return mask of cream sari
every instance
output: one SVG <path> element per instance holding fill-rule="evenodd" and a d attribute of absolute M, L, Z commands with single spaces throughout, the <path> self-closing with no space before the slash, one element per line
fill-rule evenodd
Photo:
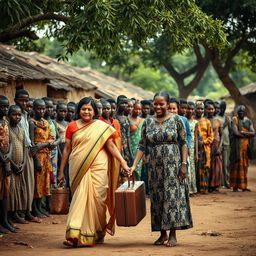
<path fill-rule="evenodd" d="M 119 170 L 120 168 L 119 162 L 114 158 L 104 149 L 104 145 L 111 136 L 119 149 L 121 141 L 119 136 L 115 129 L 104 122 L 96 119 L 94 122 L 80 129 L 73 134 L 72 139 L 72 151 L 69 158 L 69 164 L 71 191 L 73 195 L 67 222 L 66 239 L 77 238 L 81 244 L 88 245 L 94 245 L 98 239 L 103 238 L 107 232 L 114 236 L 115 229 L 114 225 L 115 219 L 114 193 L 118 185 Z M 106 209 L 108 208 L 110 218 L 107 223 Z"/>

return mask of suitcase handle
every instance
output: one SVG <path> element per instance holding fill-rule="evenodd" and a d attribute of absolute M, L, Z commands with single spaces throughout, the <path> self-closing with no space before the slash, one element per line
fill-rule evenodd
<path fill-rule="evenodd" d="M 128 186 L 129 188 L 131 184 L 129 183 L 131 183 L 131 179 L 132 179 L 133 185 L 134 187 L 135 180 L 135 176 L 134 171 L 131 176 L 128 176 Z"/>

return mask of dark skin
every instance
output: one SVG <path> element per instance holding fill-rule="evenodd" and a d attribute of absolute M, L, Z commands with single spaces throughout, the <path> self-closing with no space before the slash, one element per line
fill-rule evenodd
<path fill-rule="evenodd" d="M 13 129 L 15 132 L 15 127 L 17 130 L 18 123 L 20 122 L 21 118 L 21 114 L 22 114 L 21 110 L 17 109 L 13 110 L 9 113 L 8 118 L 9 116 L 9 121 L 11 129 Z M 12 169 L 16 174 L 21 174 L 23 172 L 26 161 L 26 154 L 23 154 L 23 160 L 21 164 L 19 165 L 18 165 L 14 162 L 11 159 L 11 163 Z M 23 147 L 23 151 L 24 153 L 26 149 L 25 145 L 25 141 L 24 139 Z"/>
<path fill-rule="evenodd" d="M 233 133 L 238 137 L 243 138 L 247 138 L 254 137 L 255 135 L 255 131 L 253 127 L 251 125 L 250 130 L 249 132 L 241 131 L 238 130 L 236 125 L 232 122 L 232 127 L 231 125 Z M 237 110 L 237 115 L 240 120 L 243 120 L 244 119 L 246 115 L 246 111 L 245 106 L 241 105 Z"/>
<path fill-rule="evenodd" d="M 67 105 L 67 109 L 68 113 L 67 111 L 66 121 L 69 122 L 73 121 L 73 120 L 75 116 L 75 106 L 70 106 L 72 105 L 68 106 Z"/>
<path fill-rule="evenodd" d="M 22 112 L 26 111 L 27 109 L 27 105 L 29 101 L 29 96 L 27 95 L 19 95 L 17 99 L 16 97 L 14 100 L 17 106 L 18 105 L 22 110 Z"/>
<path fill-rule="evenodd" d="M 29 123 L 30 127 L 30 135 L 32 143 L 32 145 L 33 145 L 31 150 L 33 156 L 40 150 L 46 147 L 50 147 L 51 146 L 51 142 L 41 143 L 34 144 L 34 134 L 36 127 L 36 125 L 32 121 Z M 36 104 L 34 107 L 35 116 L 34 117 L 35 120 L 41 122 L 39 123 L 43 124 L 42 117 L 43 119 L 46 110 L 45 103 L 41 102 L 43 103 Z"/>
<path fill-rule="evenodd" d="M 1 214 L 0 227 L 0 232 L 3 233 L 16 232 L 16 229 L 11 226 L 9 222 L 7 214 L 8 214 L 8 196 L 6 196 L 1 200 L 0 201 L 0 210 Z M 9 150 L 6 154 L 6 152 L 3 153 L 0 149 L 0 164 L 2 164 L 5 176 L 10 176 L 12 172 L 11 168 L 10 167 L 10 162 L 12 151 L 12 145 L 10 140 L 9 143 Z M 0 102 L 0 122 L 2 125 L 6 125 L 6 120 L 5 122 L 4 118 L 7 114 L 9 105 L 9 101 L 6 99 L 1 99 Z M 1 177 L 2 179 L 5 177 Z"/>
<path fill-rule="evenodd" d="M 54 105 L 52 101 L 47 101 L 45 102 L 46 110 L 44 116 L 44 117 L 48 122 L 50 124 L 54 121 L 51 118 L 52 114 L 54 110 Z M 56 128 L 56 135 L 57 139 L 52 143 L 50 144 L 49 149 L 52 150 L 57 146 L 58 146 L 61 140 L 60 136 L 59 138 L 58 130 Z"/>
<path fill-rule="evenodd" d="M 197 129 L 198 129 L 196 124 L 195 131 L 195 161 L 198 161 L 198 153 L 199 147 L 200 149 L 203 145 L 203 142 L 198 140 L 197 133 L 198 135 Z M 202 104 L 198 104 L 197 106 L 196 104 L 195 113 L 195 118 L 196 120 L 200 120 L 201 119 L 204 112 L 204 105 Z"/>
<path fill-rule="evenodd" d="M 67 120 L 66 122 L 65 119 L 67 115 L 67 105 L 62 104 L 64 105 L 59 105 L 57 109 L 57 114 L 56 121 L 62 125 L 66 127 L 68 124 Z"/>
<path fill-rule="evenodd" d="M 10 176 L 11 174 L 11 169 L 8 163 L 10 162 L 12 151 L 12 145 L 10 140 L 9 143 L 9 150 L 7 153 L 3 153 L 0 149 L 0 161 L 3 163 L 3 167 L 5 171 L 5 174 L 6 176 Z M 3 126 L 6 124 L 6 120 L 4 120 L 4 117 L 7 116 L 9 105 L 9 101 L 7 100 L 2 99 L 1 101 L 0 99 L 0 122 Z"/>
<path fill-rule="evenodd" d="M 113 117 L 116 111 L 116 103 L 111 103 L 111 117 Z"/>
<path fill-rule="evenodd" d="M 214 106 L 214 105 L 208 103 L 206 111 L 207 115 L 207 117 L 210 121 L 211 120 L 214 118 L 216 110 Z M 220 137 L 220 141 L 218 149 L 216 153 L 216 155 L 220 155 L 221 153 L 222 146 L 223 140 L 223 128 L 221 127 L 219 127 L 218 132 Z"/>
<path fill-rule="evenodd" d="M 30 118 L 33 117 L 34 113 L 33 112 L 33 101 L 29 100 L 27 104 L 26 110 Z"/>
<path fill-rule="evenodd" d="M 157 122 L 161 123 L 168 119 L 172 116 L 172 113 L 169 113 L 168 108 L 169 108 L 169 104 L 165 98 L 166 97 L 160 96 L 158 96 L 154 98 L 154 100 L 153 105 L 155 113 L 153 117 Z M 156 240 L 154 244 L 156 245 L 160 245 L 164 244 L 165 241 L 168 240 L 167 245 L 168 247 L 172 247 L 176 245 L 177 241 L 176 236 L 176 229 L 171 229 L 170 231 L 169 238 L 167 235 L 167 231 L 165 230 L 161 230 L 161 232 L 160 237 Z M 185 145 L 181 147 L 181 154 L 182 162 L 181 167 L 179 171 L 179 181 L 182 183 L 186 177 L 186 166 L 187 165 L 183 164 L 187 162 L 187 148 Z M 143 152 L 138 149 L 136 153 L 136 156 L 133 164 L 131 168 L 130 169 L 129 175 L 132 175 L 133 171 L 135 171 L 137 165 L 141 159 L 144 155 L 144 152 Z"/>
<path fill-rule="evenodd" d="M 150 113 L 150 105 L 143 105 L 142 108 L 142 113 L 141 117 L 144 118 L 146 118 Z"/>
<path fill-rule="evenodd" d="M 179 115 L 184 116 L 186 116 L 187 111 L 188 107 L 188 105 L 183 103 L 184 104 L 180 104 L 179 111 Z"/>
<path fill-rule="evenodd" d="M 124 116 L 126 110 L 128 106 L 128 99 L 125 98 L 120 100 L 118 105 L 117 108 L 117 115 L 122 116 Z"/>
<path fill-rule="evenodd" d="M 102 106 L 102 117 L 108 121 L 110 121 L 111 113 L 112 112 L 111 105 L 110 103 L 103 103 Z"/>

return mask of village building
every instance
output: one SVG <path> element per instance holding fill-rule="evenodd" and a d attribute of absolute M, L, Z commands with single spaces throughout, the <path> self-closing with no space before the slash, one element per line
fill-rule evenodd
<path fill-rule="evenodd" d="M 129 97 L 134 97 L 138 99 L 150 99 L 153 97 L 153 93 L 131 84 L 114 78 L 88 68 L 75 67 L 68 64 L 43 55 L 35 52 L 27 52 L 19 51 L 12 46 L 0 44 L 0 94 L 4 95 L 10 99 L 10 103 L 13 104 L 13 99 L 17 89 L 23 89 L 27 90 L 32 98 L 41 98 L 46 96 L 50 97 L 55 101 L 62 101 L 67 102 L 72 101 L 77 102 L 82 98 L 86 96 L 91 96 L 95 98 L 111 98 L 116 99 L 118 95 L 123 94 Z"/>

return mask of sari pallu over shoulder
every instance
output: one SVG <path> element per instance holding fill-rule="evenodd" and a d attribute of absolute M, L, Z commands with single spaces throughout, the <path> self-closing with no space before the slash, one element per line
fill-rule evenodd
<path fill-rule="evenodd" d="M 87 172 L 94 160 L 109 138 L 111 137 L 118 148 L 122 147 L 121 146 L 121 138 L 113 127 L 104 122 L 99 120 L 95 120 L 94 122 L 90 124 L 83 127 L 74 133 L 72 137 L 72 151 L 69 158 L 70 177 L 71 191 L 73 195 L 83 177 Z M 108 152 L 108 166 L 109 186 L 107 200 L 107 205 L 110 216 L 110 219 L 106 228 L 108 233 L 112 235 L 114 234 L 115 210 L 114 197 L 114 193 L 117 188 L 118 184 L 119 177 L 120 163 Z"/>

